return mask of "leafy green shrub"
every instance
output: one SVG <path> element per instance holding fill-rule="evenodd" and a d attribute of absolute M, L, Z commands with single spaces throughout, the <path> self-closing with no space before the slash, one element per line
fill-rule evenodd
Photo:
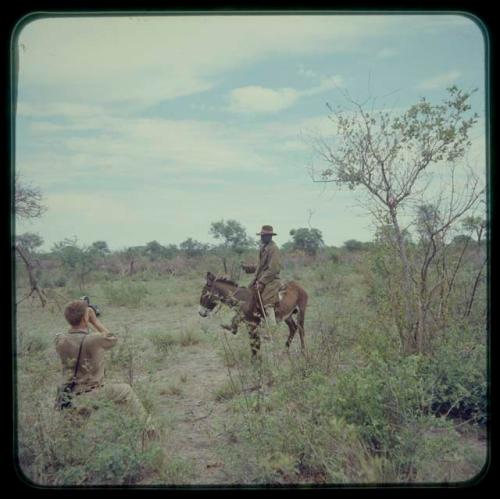
<path fill-rule="evenodd" d="M 480 423 L 485 423 L 487 418 L 487 380 L 486 347 L 472 338 L 467 338 L 467 329 L 447 330 L 442 340 L 435 346 L 433 354 L 425 366 L 425 372 L 430 381 L 431 401 L 431 409 L 438 414 L 445 414 L 466 419 L 472 419 Z"/>
<path fill-rule="evenodd" d="M 61 288 L 65 287 L 68 283 L 68 279 L 66 275 L 59 275 L 55 276 L 44 274 L 42 274 L 40 278 L 39 283 L 42 288 L 55 288 L 53 287 Z M 80 293 L 81 295 L 81 290 Z"/>
<path fill-rule="evenodd" d="M 361 434 L 374 451 L 389 450 L 396 444 L 399 429 L 414 419 L 429 402 L 429 395 L 427 391 L 425 381 L 419 369 L 423 357 L 415 355 L 400 358 L 387 363 L 376 350 L 374 351 L 364 366 L 344 372 L 339 376 L 336 386 L 336 395 L 332 402 L 337 413 L 342 416 L 349 422 L 357 425 L 360 429 Z"/>
<path fill-rule="evenodd" d="M 67 278 L 63 275 L 56 277 L 53 281 L 53 285 L 56 287 L 65 287 L 67 284 Z"/>
<path fill-rule="evenodd" d="M 109 305 L 130 307 L 131 308 L 136 308 L 140 306 L 142 301 L 149 293 L 147 288 L 144 284 L 133 282 L 122 282 L 114 284 L 109 283 L 101 287 L 105 298 Z"/>
<path fill-rule="evenodd" d="M 229 436 L 238 442 L 237 447 L 225 447 L 223 451 L 229 458 L 240 481 L 252 483 L 339 483 L 357 482 L 369 479 L 369 474 L 373 472 L 370 462 L 371 458 L 366 451 L 355 426 L 318 406 L 321 396 L 332 392 L 331 381 L 315 372 L 303 378 L 283 380 L 275 384 L 277 389 L 267 394 L 257 391 L 236 399 L 240 408 L 235 414 L 235 426 L 229 429 Z"/>
<path fill-rule="evenodd" d="M 437 418 L 430 415 L 416 414 L 414 418 L 401 428 L 396 435 L 396 442 L 391 450 L 390 459 L 394 481 L 413 482 L 434 482 L 441 483 L 447 481 L 461 481 L 471 478 L 462 474 L 457 477 L 457 469 L 462 457 L 459 452 L 459 441 L 452 422 L 443 418 Z"/>
<path fill-rule="evenodd" d="M 99 409 L 92 412 L 89 417 L 82 416 L 72 411 L 66 414 L 56 413 L 48 403 L 38 401 L 33 404 L 31 413 L 24 411 L 20 415 L 19 449 L 18 458 L 21 469 L 28 479 L 39 485 L 54 485 L 58 486 L 79 485 L 129 485 L 137 483 L 148 473 L 155 471 L 161 466 L 162 455 L 159 443 L 143 444 L 143 424 L 112 403 L 100 405 Z M 32 420 L 30 425 L 27 417 Z"/>

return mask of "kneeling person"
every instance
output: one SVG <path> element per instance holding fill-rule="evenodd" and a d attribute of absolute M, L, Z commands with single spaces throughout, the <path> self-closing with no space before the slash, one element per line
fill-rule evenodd
<path fill-rule="evenodd" d="M 147 412 L 130 385 L 125 383 L 104 383 L 105 357 L 105 352 L 115 346 L 118 338 L 113 334 L 98 320 L 94 311 L 85 300 L 76 300 L 67 304 L 64 313 L 66 319 L 70 326 L 68 332 L 57 334 L 55 339 L 56 349 L 62 362 L 63 380 L 64 385 L 73 381 L 74 386 L 72 390 L 74 402 L 79 396 L 95 398 L 101 396 L 125 407 L 130 413 L 149 425 L 149 434 L 157 433 L 150 424 L 151 419 Z M 93 326 L 99 332 L 90 332 L 89 325 Z"/>

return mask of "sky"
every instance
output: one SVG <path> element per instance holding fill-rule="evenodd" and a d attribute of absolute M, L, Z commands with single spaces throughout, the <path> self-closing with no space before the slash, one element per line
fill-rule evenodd
<path fill-rule="evenodd" d="M 377 109 L 406 109 L 423 97 L 438 104 L 445 96 L 447 87 L 454 84 L 466 90 L 477 88 L 471 103 L 481 119 L 472 134 L 471 160 L 481 174 L 485 169 L 485 36 L 472 18 L 460 15 L 301 15 L 209 15 L 143 16 L 64 16 L 35 18 L 22 25 L 18 34 L 19 68 L 15 153 L 15 171 L 24 182 L 41 189 L 47 211 L 39 220 L 16 221 L 16 233 L 36 232 L 44 239 L 43 251 L 65 238 L 76 236 L 81 245 L 104 239 L 113 251 L 155 240 L 165 245 L 178 244 L 190 237 L 203 242 L 215 243 L 209 232 L 212 221 L 235 219 L 254 237 L 263 224 L 273 225 L 278 245 L 290 240 L 290 229 L 313 226 L 322 232 L 325 244 L 339 246 L 349 239 L 371 241 L 375 227 L 355 192 L 311 181 L 310 166 L 321 166 L 308 137 L 333 134 L 326 103 L 344 106 L 346 93 L 357 101 L 373 98 Z"/>

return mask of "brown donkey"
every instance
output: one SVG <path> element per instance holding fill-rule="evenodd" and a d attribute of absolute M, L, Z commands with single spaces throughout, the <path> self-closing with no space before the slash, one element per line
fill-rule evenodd
<path fill-rule="evenodd" d="M 206 317 L 221 303 L 226 305 L 238 311 L 242 314 L 244 322 L 248 325 L 252 353 L 253 357 L 260 351 L 260 338 L 258 332 L 258 328 L 264 317 L 263 312 L 254 288 L 240 287 L 233 281 L 222 277 L 217 278 L 213 273 L 208 272 L 206 276 L 206 283 L 201 292 L 199 313 L 202 317 Z M 277 322 L 284 321 L 289 329 L 289 335 L 286 344 L 287 349 L 298 329 L 301 343 L 301 350 L 305 351 L 304 327 L 305 311 L 307 306 L 308 296 L 306 292 L 300 285 L 293 281 L 289 281 L 280 288 L 279 295 L 279 302 L 276 307 L 275 313 Z"/>

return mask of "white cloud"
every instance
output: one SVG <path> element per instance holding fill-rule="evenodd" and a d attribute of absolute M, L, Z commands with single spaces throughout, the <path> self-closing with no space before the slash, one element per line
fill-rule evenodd
<path fill-rule="evenodd" d="M 315 95 L 333 89 L 343 87 L 344 83 L 342 76 L 338 75 L 333 76 L 320 78 L 320 84 L 311 88 L 300 92 L 300 95 L 303 96 Z"/>
<path fill-rule="evenodd" d="M 417 88 L 425 90 L 443 89 L 449 85 L 455 82 L 461 75 L 460 71 L 453 70 L 445 73 L 440 74 L 436 76 L 425 80 L 416 86 Z"/>
<path fill-rule="evenodd" d="M 167 183 L 188 176 L 206 178 L 226 172 L 252 172 L 267 171 L 276 167 L 272 157 L 278 144 L 262 130 L 251 130 L 213 121 L 173 120 L 121 117 L 104 114 L 96 116 L 74 117 L 67 115 L 64 125 L 43 121 L 30 124 L 29 135 L 19 135 L 17 142 L 17 169 L 24 172 L 45 190 L 53 191 L 63 188 L 77 188 L 81 182 L 112 183 L 115 178 L 117 184 L 138 182 Z M 29 148 L 30 144 L 37 144 L 34 152 Z"/>
<path fill-rule="evenodd" d="M 299 93 L 295 90 L 290 88 L 284 88 L 276 90 L 259 86 L 248 86 L 234 89 L 230 95 L 230 104 L 229 109 L 234 112 L 243 113 L 271 113 L 285 109 L 294 104 L 299 97 Z"/>
<path fill-rule="evenodd" d="M 300 67 L 299 65 L 299 74 L 307 78 L 316 78 L 319 76 L 316 72 L 301 65 Z"/>
<path fill-rule="evenodd" d="M 301 138 L 301 132 L 332 134 L 333 128 L 326 115 L 278 122 L 279 113 L 253 129 L 240 117 L 225 121 L 175 120 L 168 113 L 185 105 L 201 118 L 204 111 L 221 111 L 217 99 L 181 101 L 175 106 L 154 108 L 168 119 L 147 118 L 140 108 L 160 101 L 204 91 L 243 73 L 253 64 L 277 58 L 317 65 L 321 57 L 343 52 L 371 57 L 379 48 L 390 46 L 386 36 L 397 40 L 416 16 L 174 16 L 165 18 L 70 18 L 38 20 L 26 26 L 20 34 L 21 51 L 18 114 L 22 118 L 18 133 L 17 167 L 45 193 L 50 208 L 39 224 L 45 241 L 61 239 L 76 233 L 81 241 L 108 240 L 111 246 L 144 243 L 155 238 L 163 243 L 179 242 L 190 236 L 207 241 L 209 222 L 228 216 L 241 221 L 252 233 L 265 223 L 278 223 L 281 243 L 288 239 L 288 229 L 307 224 L 308 208 L 317 210 L 313 225 L 324 231 L 326 241 L 340 243 L 344 240 L 361 237 L 349 208 L 349 195 L 336 195 L 333 201 L 317 198 L 321 190 L 306 177 L 307 145 Z M 233 111 L 261 113 L 289 108 L 299 100 L 344 85 L 341 77 L 302 67 L 298 68 L 303 81 L 287 81 L 286 88 L 251 87 L 236 83 L 230 101 Z M 269 220 L 269 206 L 287 206 L 273 220 Z M 390 57 L 390 53 L 381 49 L 379 56 Z M 435 27 L 431 18 L 421 22 Z M 80 226 L 73 221 L 83 213 Z M 241 173 L 243 181 L 234 180 Z"/>
<path fill-rule="evenodd" d="M 343 80 L 341 76 L 321 77 L 319 84 L 310 88 L 303 90 L 298 90 L 291 88 L 272 89 L 260 86 L 250 86 L 242 87 L 232 90 L 229 97 L 229 110 L 238 113 L 272 113 L 283 110 L 292 106 L 302 97 L 315 95 L 339 87 L 343 86 Z M 317 76 L 315 73 L 311 72 L 312 75 Z"/>
<path fill-rule="evenodd" d="M 37 19 L 25 26 L 20 33 L 19 41 L 23 48 L 20 52 L 19 92 L 22 97 L 29 92 L 35 91 L 59 100 L 98 103 L 133 101 L 147 104 L 207 90 L 217 83 L 222 72 L 244 66 L 271 56 L 317 53 L 333 53 L 361 49 L 366 41 L 388 31 L 393 22 L 392 18 L 385 16 L 272 16 L 161 16 L 148 18 L 132 17 L 85 17 Z"/>

